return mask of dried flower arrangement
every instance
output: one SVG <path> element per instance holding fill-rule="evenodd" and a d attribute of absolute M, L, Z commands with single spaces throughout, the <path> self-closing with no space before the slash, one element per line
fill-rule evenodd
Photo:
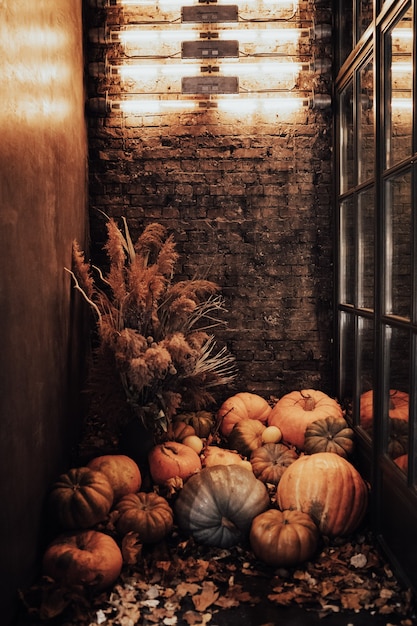
<path fill-rule="evenodd" d="M 222 323 L 219 318 L 224 309 L 224 303 L 216 283 L 201 279 L 173 281 L 174 267 L 178 259 L 173 238 L 161 224 L 151 223 L 133 243 L 125 218 L 123 233 L 113 219 L 108 219 L 106 251 L 109 261 L 109 269 L 106 274 L 99 268 L 86 262 L 77 242 L 73 245 L 73 271 L 69 270 L 77 290 L 81 293 L 96 315 L 97 343 L 93 358 L 91 389 L 99 400 L 100 410 L 109 422 L 121 423 L 133 414 L 138 416 L 146 429 L 158 436 L 165 432 L 173 416 L 180 407 L 195 410 L 206 408 L 213 400 L 213 388 L 231 383 L 236 375 L 235 359 L 225 347 L 218 349 L 212 329 Z"/>

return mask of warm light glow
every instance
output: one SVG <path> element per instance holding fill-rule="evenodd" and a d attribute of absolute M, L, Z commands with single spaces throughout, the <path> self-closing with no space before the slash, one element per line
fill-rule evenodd
<path fill-rule="evenodd" d="M 101 29 L 99 43 L 119 42 L 123 47 L 122 58 L 112 60 L 113 65 L 101 62 L 99 71 L 113 80 L 113 86 L 119 84 L 119 101 L 113 90 L 112 101 L 106 101 L 107 109 L 136 114 L 176 111 L 209 110 L 216 109 L 238 114 L 264 113 L 286 115 L 310 105 L 309 97 L 298 92 L 297 78 L 301 70 L 310 70 L 310 64 L 299 61 L 298 43 L 301 37 L 321 39 L 329 34 L 330 25 L 298 28 L 295 20 L 298 4 L 293 0 L 240 0 L 237 4 L 232 0 L 218 0 L 209 4 L 238 5 L 238 20 L 235 11 L 222 12 L 223 22 L 204 21 L 201 11 L 180 11 L 185 5 L 197 7 L 198 0 L 107 0 L 107 4 L 138 8 L 136 12 L 126 12 L 121 28 Z M 190 21 L 201 17 L 201 22 Z"/>
<path fill-rule="evenodd" d="M 241 114 L 248 114 L 257 112 L 268 113 L 280 112 L 283 113 L 292 113 L 297 111 L 308 105 L 308 99 L 301 97 L 290 97 L 283 96 L 279 97 L 252 97 L 236 99 L 218 99 L 218 109 L 225 112 Z"/>
<path fill-rule="evenodd" d="M 171 8 L 179 8 L 185 5 L 194 5 L 197 0 L 110 0 L 110 4 L 114 4 L 127 7 L 134 6 L 153 6 L 156 8 L 159 6 Z M 242 0 L 238 6 L 248 6 L 253 8 L 253 5 L 256 5 L 261 8 L 263 5 L 283 7 L 288 7 L 295 11 L 297 2 L 293 0 Z M 215 4 L 234 4 L 233 0 L 217 0 Z"/>
<path fill-rule="evenodd" d="M 117 72 L 123 80 L 131 79 L 137 82 L 140 82 L 145 79 L 154 78 L 161 76 L 173 78 L 179 78 L 183 76 L 191 76 L 200 72 L 200 64 L 195 62 L 182 64 L 183 63 L 161 63 L 160 64 L 154 63 L 146 63 L 134 65 L 129 65 L 111 66 L 111 72 L 117 71 Z"/>
<path fill-rule="evenodd" d="M 413 69 L 413 67 L 412 62 L 393 62 L 391 68 L 393 72 L 403 73 L 407 73 L 411 74 Z"/>
<path fill-rule="evenodd" d="M 184 112 L 199 109 L 209 109 L 213 107 L 221 111 L 238 114 L 247 114 L 256 113 L 271 114 L 275 113 L 286 114 L 294 113 L 310 105 L 307 96 L 297 95 L 288 95 L 284 94 L 273 96 L 261 94 L 253 94 L 246 96 L 222 96 L 208 102 L 195 99 L 172 99 L 139 97 L 122 100 L 113 100 L 108 102 L 111 110 L 118 110 L 124 114 L 142 114 L 170 112 Z"/>
<path fill-rule="evenodd" d="M 297 43 L 301 36 L 309 34 L 307 30 L 292 28 L 261 27 L 255 29 L 253 25 L 230 24 L 227 28 L 217 28 L 204 31 L 216 35 L 215 39 L 226 40 L 235 39 L 244 44 L 251 43 L 259 45 L 279 45 L 283 43 Z M 187 28 L 178 27 L 161 29 L 155 26 L 153 29 L 133 27 L 117 31 L 111 31 L 111 40 L 119 40 L 122 44 L 131 46 L 146 47 L 151 43 L 160 46 L 169 43 L 180 43 L 187 40 L 208 40 L 199 36 L 203 26 L 197 25 L 191 29 L 188 24 Z"/>
<path fill-rule="evenodd" d="M 68 85 L 74 84 L 73 61 L 71 54 L 71 42 L 68 31 L 60 24 L 45 26 L 33 22 L 29 25 L 25 23 L 8 24 L 7 28 L 1 28 L 2 52 L 2 106 L 0 112 L 0 122 L 7 120 L 12 112 L 16 123 L 39 123 L 44 122 L 49 125 L 66 119 L 74 112 L 75 102 L 68 98 Z"/>
<path fill-rule="evenodd" d="M 164 112 L 174 112 L 198 109 L 198 102 L 194 100 L 161 100 L 139 99 L 128 100 L 120 101 L 117 105 L 121 112 L 128 114 L 139 114 Z"/>
<path fill-rule="evenodd" d="M 412 40 L 413 38 L 413 30 L 410 28 L 403 28 L 399 27 L 392 30 L 392 38 L 399 41 Z"/>
<path fill-rule="evenodd" d="M 392 108 L 398 110 L 408 111 L 412 111 L 413 107 L 413 102 L 412 98 L 406 98 L 394 97 L 392 100 Z"/>
<path fill-rule="evenodd" d="M 281 80 L 283 75 L 285 80 L 288 80 L 288 77 L 295 77 L 301 70 L 301 63 L 278 61 L 271 61 L 265 60 L 261 62 L 250 62 L 240 61 L 239 63 L 235 62 L 230 62 L 229 60 L 221 63 L 221 72 L 226 75 L 251 75 L 255 74 L 259 77 L 273 73 L 276 79 Z"/>
<path fill-rule="evenodd" d="M 289 83 L 289 89 L 293 86 L 296 76 L 301 70 L 301 63 L 278 61 L 261 61 L 245 60 L 239 63 L 236 58 L 235 62 L 228 61 L 213 65 L 209 65 L 210 70 L 204 70 L 204 65 L 194 61 L 190 63 L 178 62 L 130 64 L 109 66 L 110 73 L 119 75 L 122 81 L 132 81 L 138 84 L 159 78 L 167 78 L 173 80 L 187 76 L 199 75 L 204 76 L 236 76 L 244 78 L 258 79 L 260 81 L 268 80 L 268 84 L 276 84 Z"/>
<path fill-rule="evenodd" d="M 198 38 L 201 27 L 196 26 L 193 30 L 188 25 L 187 29 L 181 29 L 177 27 L 173 30 L 168 28 L 164 29 L 157 28 L 151 29 L 142 29 L 134 28 L 128 30 L 112 31 L 111 36 L 112 39 L 119 39 L 122 44 L 129 45 L 133 45 L 137 44 L 141 47 L 146 47 L 151 42 L 159 45 L 174 42 L 180 44 L 183 40 L 188 39 L 193 40 Z"/>

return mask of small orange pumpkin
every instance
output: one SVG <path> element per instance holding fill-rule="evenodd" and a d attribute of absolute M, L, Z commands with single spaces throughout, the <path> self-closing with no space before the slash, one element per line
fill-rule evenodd
<path fill-rule="evenodd" d="M 250 462 L 255 476 L 264 483 L 278 484 L 286 468 L 298 458 L 298 455 L 294 448 L 291 448 L 284 444 L 267 443 L 259 447 L 253 451 L 250 457 Z"/>
<path fill-rule="evenodd" d="M 204 467 L 211 467 L 217 465 L 243 465 L 244 467 L 248 467 L 247 463 L 238 452 L 216 446 L 207 446 L 203 449 L 202 458 L 202 463 Z"/>
<path fill-rule="evenodd" d="M 319 531 L 311 516 L 306 513 L 295 510 L 284 510 L 270 509 L 261 513 L 253 519 L 249 537 L 251 547 L 256 557 L 268 565 L 275 567 L 291 567 L 306 561 L 312 557 L 317 549 L 319 538 Z"/>
<path fill-rule="evenodd" d="M 217 414 L 217 418 L 220 422 L 220 431 L 223 436 L 228 437 L 234 426 L 238 422 L 243 419 L 256 419 L 265 425 L 271 412 L 271 407 L 267 401 L 259 395 L 248 392 L 240 392 L 225 400 L 219 409 Z"/>
<path fill-rule="evenodd" d="M 337 401 L 321 391 L 312 389 L 307 389 L 299 391 L 293 391 L 281 397 L 273 408 L 268 419 L 268 424 L 276 426 L 281 430 L 283 441 L 296 446 L 300 450 L 304 450 L 304 440 L 306 428 L 313 422 L 319 419 L 330 417 L 343 417 L 342 410 Z"/>
<path fill-rule="evenodd" d="M 173 511 L 165 498 L 154 492 L 140 492 L 135 494 L 129 494 L 125 496 L 118 502 L 116 507 L 118 514 L 116 525 L 118 532 L 124 535 L 130 532 L 138 533 L 139 540 L 144 543 L 155 543 L 161 541 L 172 530 L 173 524 Z"/>
<path fill-rule="evenodd" d="M 163 485 L 172 478 L 178 477 L 185 481 L 193 474 L 197 472 L 201 469 L 201 460 L 199 455 L 191 447 L 178 442 L 172 441 L 159 444 L 153 447 L 148 456 L 149 468 L 153 482 L 158 485 Z"/>
<path fill-rule="evenodd" d="M 87 466 L 91 469 L 99 471 L 105 474 L 113 488 L 114 494 L 114 500 L 116 501 L 127 493 L 133 493 L 139 491 L 142 483 L 142 478 L 140 470 L 135 461 L 128 456 L 120 454 L 109 455 L 97 456 L 88 462 Z"/>
<path fill-rule="evenodd" d="M 228 445 L 231 450 L 236 450 L 245 457 L 249 457 L 251 452 L 262 445 L 262 435 L 266 427 L 263 423 L 258 420 L 252 419 L 243 419 L 236 423 L 228 437 Z"/>
<path fill-rule="evenodd" d="M 167 433 L 169 439 L 174 441 L 181 442 L 187 437 L 191 436 L 196 434 L 195 429 L 189 424 L 184 421 L 180 420 L 175 420 L 169 425 Z"/>

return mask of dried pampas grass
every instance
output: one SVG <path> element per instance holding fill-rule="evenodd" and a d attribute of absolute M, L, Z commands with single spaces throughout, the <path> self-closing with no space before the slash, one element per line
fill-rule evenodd
<path fill-rule="evenodd" d="M 104 399 L 99 405 L 104 417 L 109 406 L 113 415 L 107 417 L 108 423 L 118 421 L 118 416 L 138 415 L 147 429 L 158 433 L 167 429 L 170 421 L 180 407 L 200 411 L 213 401 L 212 389 L 217 386 L 230 384 L 236 376 L 235 358 L 224 347 L 218 350 L 212 330 L 223 323 L 220 318 L 225 309 L 217 284 L 207 280 L 197 279 L 174 282 L 174 270 L 178 257 L 173 238 L 160 223 L 149 224 L 134 243 L 131 238 L 126 220 L 122 231 L 113 219 L 108 219 L 106 251 L 109 261 L 107 273 L 87 262 L 76 241 L 73 247 L 73 268 L 69 271 L 73 278 L 74 284 L 96 315 L 98 344 L 94 357 L 91 379 L 91 389 L 97 398 Z M 117 410 L 117 403 L 125 404 Z"/>

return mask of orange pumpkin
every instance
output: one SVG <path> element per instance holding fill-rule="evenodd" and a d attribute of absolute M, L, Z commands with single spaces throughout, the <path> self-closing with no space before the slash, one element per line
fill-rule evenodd
<path fill-rule="evenodd" d="M 225 400 L 219 409 L 217 414 L 217 418 L 220 423 L 220 431 L 223 436 L 227 437 L 230 433 L 236 423 L 243 419 L 257 419 L 265 425 L 271 412 L 271 407 L 266 400 L 259 395 L 247 392 L 241 392 L 232 396 Z"/>
<path fill-rule="evenodd" d="M 182 442 L 186 437 L 196 435 L 195 429 L 190 425 L 184 421 L 180 420 L 175 420 L 169 425 L 167 433 L 169 439 L 175 441 Z"/>
<path fill-rule="evenodd" d="M 61 474 L 53 485 L 49 497 L 49 507 L 63 528 L 71 529 L 82 528 L 89 528 L 102 521 L 107 517 L 113 503 L 114 497 L 113 489 L 108 479 L 104 473 L 87 467 L 71 468 L 68 472 Z"/>
<path fill-rule="evenodd" d="M 404 472 L 407 473 L 408 469 L 408 454 L 404 454 L 394 459 L 394 463 Z"/>
<path fill-rule="evenodd" d="M 400 390 L 390 389 L 389 392 L 389 418 L 400 419 L 408 421 L 409 417 L 409 394 Z M 373 423 L 373 390 L 372 389 L 363 393 L 360 398 L 360 424 L 363 429 L 369 433 L 372 433 Z"/>
<path fill-rule="evenodd" d="M 256 557 L 268 565 L 275 567 L 291 567 L 306 561 L 312 557 L 317 549 L 319 538 L 319 531 L 313 519 L 306 513 L 294 510 L 285 510 L 269 509 L 255 517 L 252 522 L 249 539 L 251 547 Z"/>
<path fill-rule="evenodd" d="M 367 509 L 368 501 L 368 487 L 355 467 L 348 461 L 337 454 L 326 452 L 322 452 L 312 455 L 303 455 L 296 460 L 285 470 L 277 487 L 277 501 L 280 508 L 299 510 L 309 514 L 313 518 L 322 534 L 326 536 L 346 536 L 353 532 L 362 521 Z"/>
<path fill-rule="evenodd" d="M 43 573 L 64 586 L 75 586 L 84 585 L 99 590 L 112 586 L 119 576 L 122 568 L 123 562 L 121 551 L 114 539 L 105 533 L 93 530 L 86 530 L 72 533 L 66 533 L 58 536 L 47 547 L 44 554 L 42 563 Z"/>
<path fill-rule="evenodd" d="M 197 472 L 201 469 L 201 460 L 198 454 L 190 447 L 184 444 L 173 441 L 159 444 L 153 447 L 148 456 L 149 468 L 153 482 L 158 485 L 162 485 L 172 478 L 178 477 L 185 481 L 193 474 Z"/>
<path fill-rule="evenodd" d="M 216 465 L 242 465 L 248 468 L 248 461 L 244 460 L 238 452 L 218 447 L 219 446 L 208 446 L 203 449 L 202 460 L 203 467 L 212 467 Z"/>
<path fill-rule="evenodd" d="M 154 492 L 141 492 L 136 494 L 129 494 L 123 497 L 117 504 L 117 508 L 118 516 L 116 526 L 118 532 L 124 535 L 130 532 L 138 533 L 139 540 L 144 543 L 155 543 L 161 541 L 172 530 L 173 524 L 173 511 L 165 498 Z"/>
<path fill-rule="evenodd" d="M 273 425 L 278 427 L 282 433 L 282 440 L 297 447 L 300 451 L 304 449 L 304 440 L 306 428 L 313 422 L 319 419 L 330 417 L 343 417 L 342 410 L 337 401 L 321 391 L 310 389 L 291 392 L 281 397 L 273 408 L 268 419 L 268 425 Z"/>
<path fill-rule="evenodd" d="M 231 450 L 236 450 L 245 457 L 250 457 L 251 452 L 262 445 L 262 435 L 266 427 L 259 420 L 251 419 L 243 419 L 236 423 L 228 437 L 228 445 Z"/>
<path fill-rule="evenodd" d="M 100 471 L 105 474 L 113 488 L 115 501 L 127 494 L 139 491 L 142 483 L 141 473 L 138 466 L 135 461 L 128 456 L 120 454 L 104 455 L 92 459 L 87 465 L 90 469 Z"/>
<path fill-rule="evenodd" d="M 294 449 L 280 443 L 267 443 L 258 448 L 253 451 L 250 457 L 250 461 L 253 472 L 258 479 L 265 483 L 278 484 L 286 468 L 298 458 L 298 455 Z"/>

